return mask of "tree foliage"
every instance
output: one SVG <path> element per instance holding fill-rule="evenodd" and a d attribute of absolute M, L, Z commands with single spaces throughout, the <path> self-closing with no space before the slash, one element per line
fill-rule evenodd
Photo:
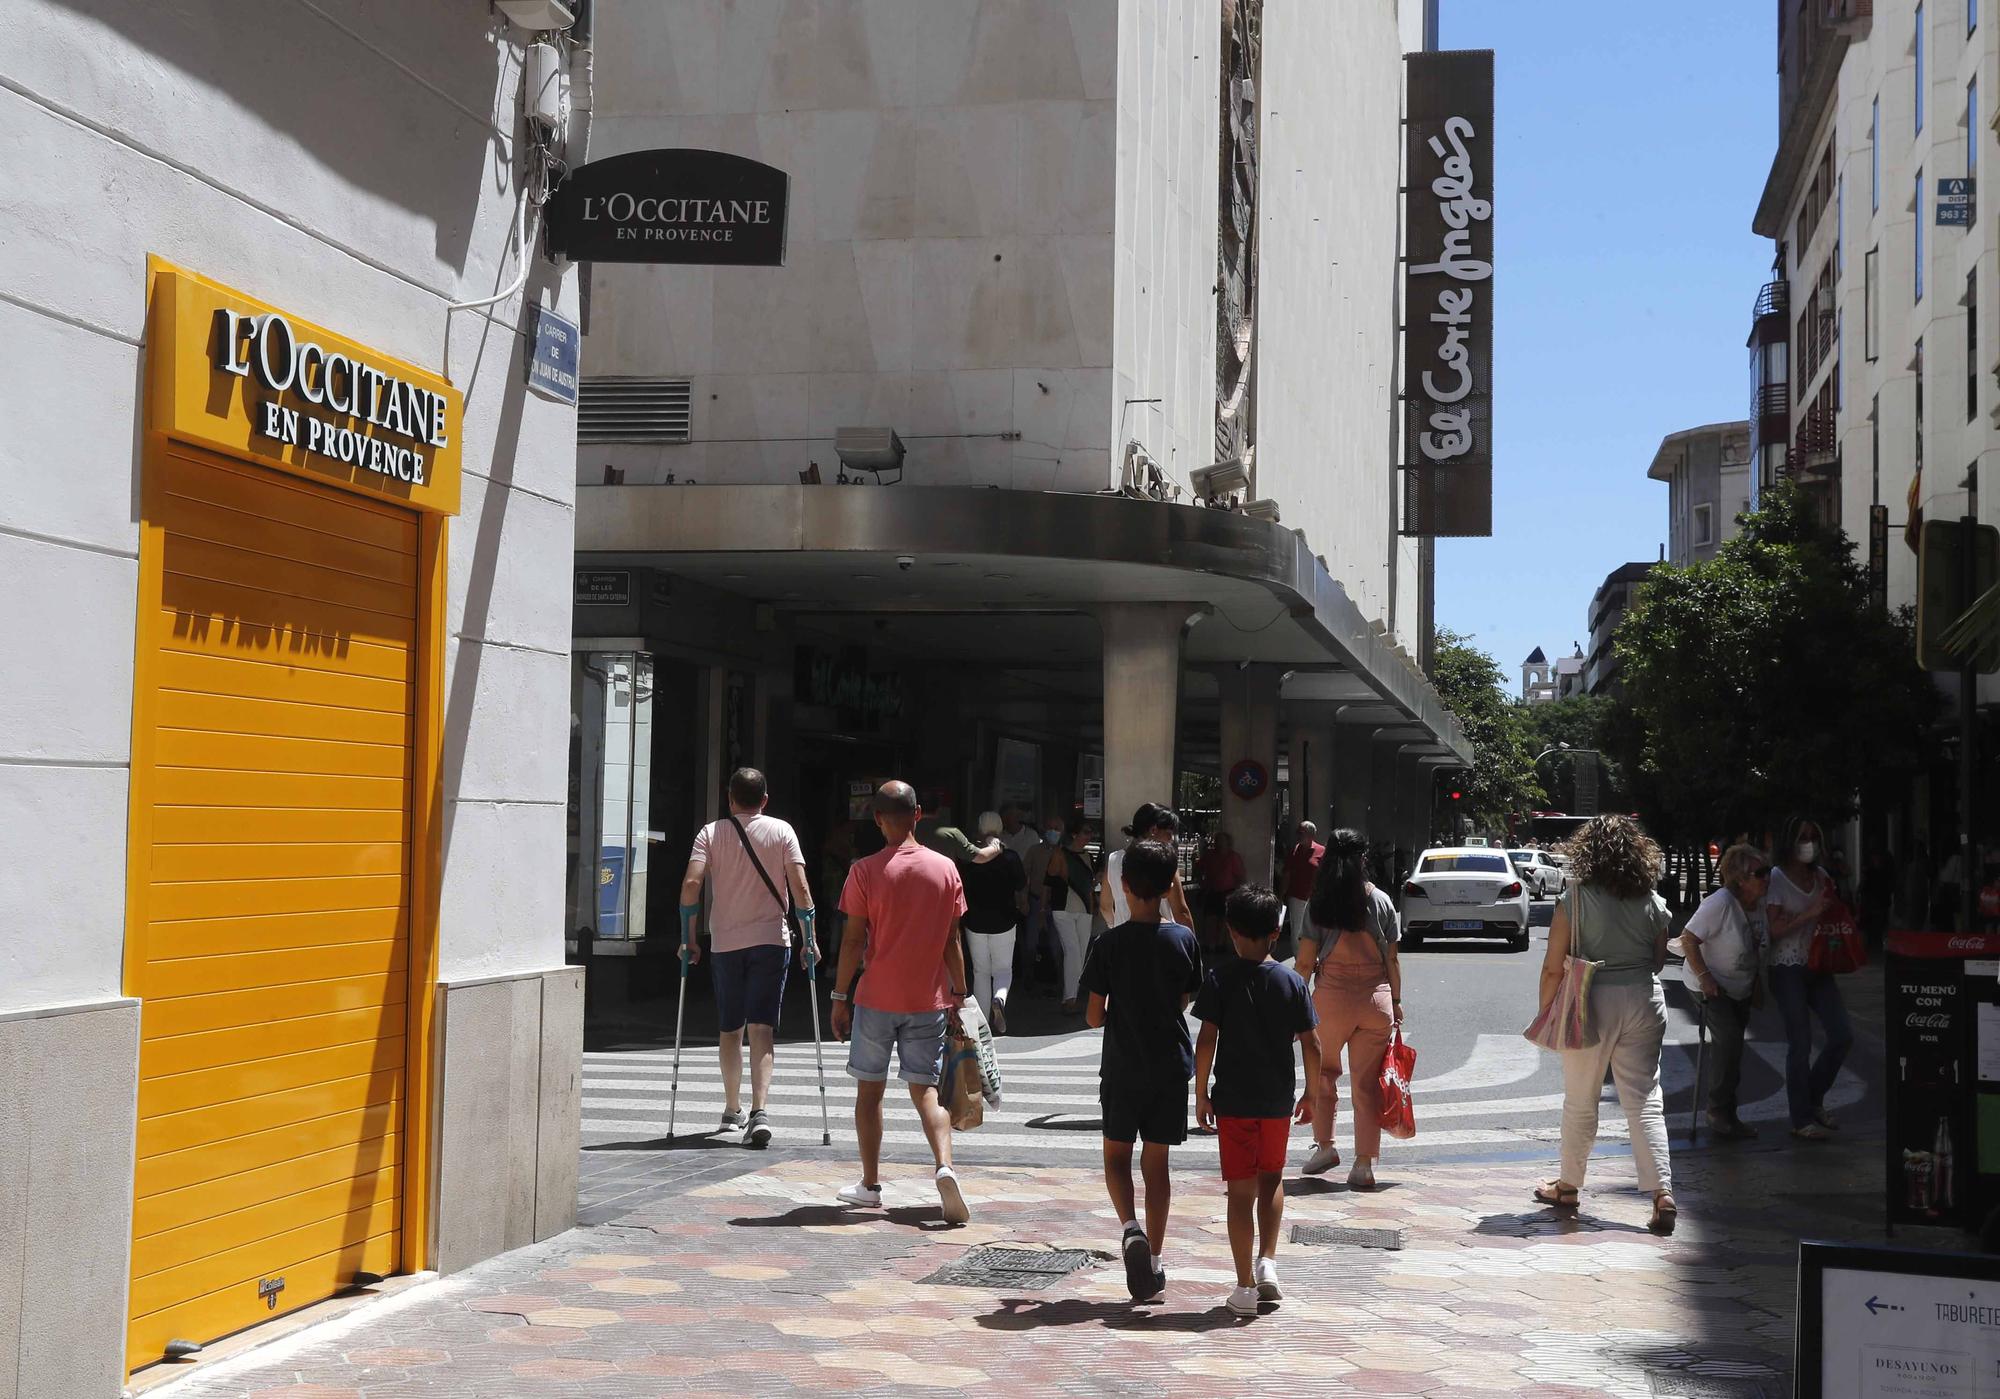
<path fill-rule="evenodd" d="M 1528 707 L 1511 702 L 1504 690 L 1504 673 L 1491 655 L 1472 644 L 1472 638 L 1442 629 L 1437 632 L 1432 680 L 1446 707 L 1457 717 L 1474 751 L 1474 765 L 1465 782 L 1461 814 L 1469 816 L 1475 829 L 1497 833 L 1505 830 L 1506 816 L 1540 806 L 1547 799 L 1533 769 L 1529 727 L 1524 716 Z"/>
<path fill-rule="evenodd" d="M 1765 494 L 1762 508 L 1743 517 L 1741 535 L 1723 545 L 1713 559 L 1683 568 L 1660 566 L 1641 587 L 1615 638 L 1620 672 L 1630 710 L 1630 723 L 1612 722 L 1613 741 L 1631 766 L 1635 795 L 1657 833 L 1682 841 L 1769 827 L 1798 811 L 1833 820 L 1851 810 L 1857 794 L 1919 770 L 1938 693 L 1915 665 L 1906 621 L 1880 615 L 1870 604 L 1866 576 L 1843 532 L 1821 522 L 1804 492 L 1785 484 Z"/>

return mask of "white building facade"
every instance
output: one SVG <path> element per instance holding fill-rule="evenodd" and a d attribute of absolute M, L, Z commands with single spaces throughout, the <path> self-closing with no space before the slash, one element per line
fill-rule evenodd
<path fill-rule="evenodd" d="M 1417 541 L 1399 534 L 1396 427 L 1402 56 L 1425 45 L 1427 5 L 1380 0 L 1340 8 L 1289 0 L 804 3 L 773 11 L 703 0 L 669 9 L 620 0 L 600 6 L 594 151 L 714 148 L 790 173 L 789 240 L 784 267 L 597 266 L 590 286 L 579 486 L 579 567 L 632 571 L 630 607 L 579 607 L 577 631 L 687 663 L 682 722 L 707 734 L 735 731 L 805 811 L 805 834 L 846 820 L 845 793 L 900 772 L 962 816 L 1010 791 L 1027 804 L 1115 830 L 1140 800 L 1172 801 L 1178 773 L 1245 774 L 1244 792 L 1215 813 L 1257 868 L 1282 815 L 1343 816 L 1407 847 L 1427 836 L 1430 769 L 1467 760 L 1456 728 L 1416 665 L 1428 614 Z M 858 733 L 805 686 L 814 659 L 836 654 L 880 683 L 963 714 L 966 758 L 902 725 Z M 894 430 L 901 473 L 842 463 L 841 429 Z M 617 396 L 650 394 L 687 408 L 632 431 Z M 690 757 L 698 807 L 727 765 L 711 748 Z M 671 851 L 687 821 L 654 807 Z M 831 781 L 837 802 L 804 790 Z"/>
<path fill-rule="evenodd" d="M 0 903 L 0 1236 L 0 1396 L 77 1399 L 116 1395 L 128 1372 L 386 1273 L 455 1267 L 569 1227 L 574 1217 L 582 981 L 564 962 L 561 906 L 575 413 L 523 389 L 524 305 L 575 309 L 576 274 L 532 257 L 524 287 L 516 221 L 536 154 L 519 117 L 523 36 L 481 5 L 258 9 L 30 0 L 11 8 L 6 56 L 0 419 L 0 634 L 14 663 L 0 692 L 0 821 L 11 834 Z"/>

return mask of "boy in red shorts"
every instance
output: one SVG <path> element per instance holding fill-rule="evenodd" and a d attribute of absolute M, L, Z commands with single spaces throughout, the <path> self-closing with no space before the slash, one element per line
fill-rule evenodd
<path fill-rule="evenodd" d="M 1196 1114 L 1199 1124 L 1217 1129 L 1228 1198 L 1228 1230 L 1238 1282 L 1226 1305 L 1236 1316 L 1256 1316 L 1260 1302 L 1282 1298 L 1274 1261 L 1282 1221 L 1283 1185 L 1290 1122 L 1311 1123 L 1311 1087 L 1319 1076 L 1319 1055 L 1314 1030 L 1318 1019 L 1305 981 L 1270 956 L 1280 929 L 1281 903 L 1269 888 L 1244 884 L 1228 896 L 1225 915 L 1236 958 L 1208 973 L 1192 1011 L 1203 1022 L 1196 1050 Z M 1293 1041 L 1303 1052 L 1307 1093 L 1296 1094 Z"/>

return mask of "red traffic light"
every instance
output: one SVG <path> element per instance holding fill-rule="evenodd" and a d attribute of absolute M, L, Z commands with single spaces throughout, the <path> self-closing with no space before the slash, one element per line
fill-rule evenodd
<path fill-rule="evenodd" d="M 1449 795 L 1452 802 L 1459 802 L 1462 798 L 1462 792 L 1458 790 L 1452 790 Z"/>

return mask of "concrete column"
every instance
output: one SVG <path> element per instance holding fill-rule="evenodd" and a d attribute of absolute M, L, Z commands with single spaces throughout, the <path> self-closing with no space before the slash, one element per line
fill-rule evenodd
<path fill-rule="evenodd" d="M 1140 802 L 1173 803 L 1183 627 L 1195 608 L 1184 604 L 1107 604 L 1097 609 L 1103 644 L 1105 779 L 1105 839 L 1113 842 Z"/>
<path fill-rule="evenodd" d="M 1395 841 L 1397 759 L 1402 745 L 1402 740 L 1377 739 L 1372 742 L 1370 750 L 1368 804 L 1366 824 L 1362 829 L 1371 842 L 1382 843 Z"/>
<path fill-rule="evenodd" d="M 1399 760 L 1397 768 L 1398 818 L 1397 844 L 1409 852 L 1411 859 L 1427 844 L 1429 833 L 1431 769 L 1422 762 L 1426 750 L 1407 751 Z"/>
<path fill-rule="evenodd" d="M 1330 729 L 1331 789 L 1332 818 L 1335 825 L 1366 831 L 1368 816 L 1368 800 L 1372 779 L 1371 761 L 1373 725 L 1336 722 Z"/>
<path fill-rule="evenodd" d="M 1253 665 L 1245 669 L 1227 669 L 1221 674 L 1220 742 L 1221 766 L 1225 777 L 1238 762 L 1248 759 L 1260 763 L 1270 775 L 1276 771 L 1279 671 L 1271 665 Z M 1274 785 L 1268 782 L 1262 795 L 1247 801 L 1228 789 L 1226 781 L 1222 797 L 1221 828 L 1231 835 L 1250 881 L 1270 884 L 1273 870 L 1276 807 Z"/>
<path fill-rule="evenodd" d="M 1293 810 L 1299 819 L 1311 820 L 1324 832 L 1334 824 L 1334 784 L 1335 762 L 1334 725 L 1324 723 L 1314 724 L 1302 713 L 1295 713 L 1290 720 L 1289 753 Z"/>

